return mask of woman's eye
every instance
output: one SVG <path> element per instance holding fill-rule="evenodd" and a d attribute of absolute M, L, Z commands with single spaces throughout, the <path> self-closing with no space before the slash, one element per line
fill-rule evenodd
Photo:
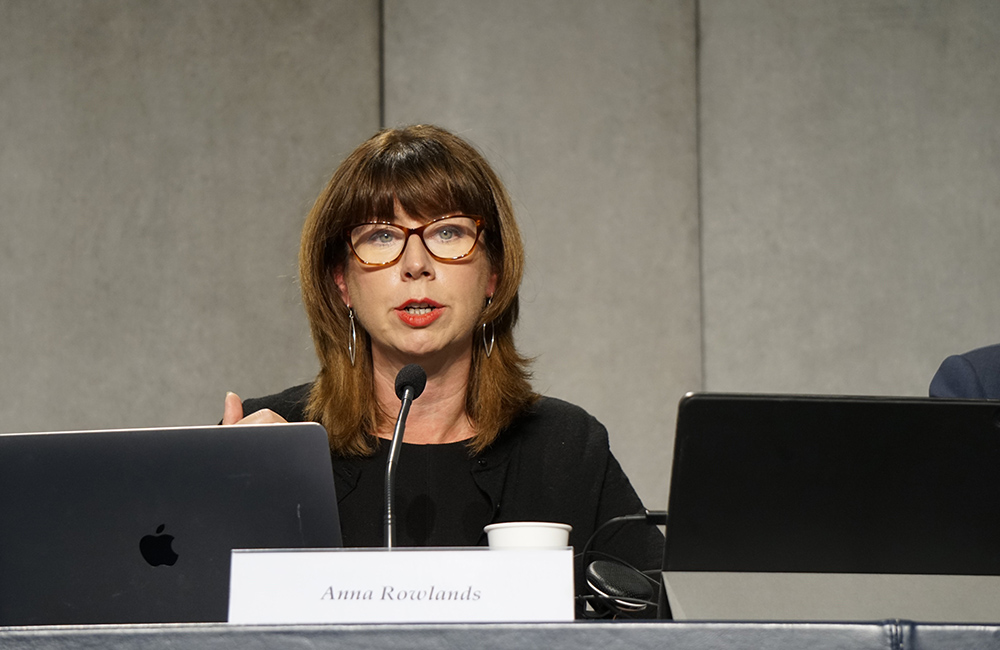
<path fill-rule="evenodd" d="M 382 229 L 371 232 L 367 238 L 367 242 L 374 245 L 383 245 L 392 243 L 399 237 L 394 231 L 387 229 Z"/>
<path fill-rule="evenodd" d="M 450 243 L 458 241 L 467 234 L 460 226 L 446 224 L 428 233 L 429 237 L 441 243 Z"/>

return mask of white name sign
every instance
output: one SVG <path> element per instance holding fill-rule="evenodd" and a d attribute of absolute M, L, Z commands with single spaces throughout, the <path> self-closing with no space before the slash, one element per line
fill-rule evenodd
<path fill-rule="evenodd" d="M 233 550 L 231 560 L 229 623 L 248 624 L 335 623 L 379 623 L 538 622 L 573 621 L 574 614 L 573 555 L 572 548 L 495 550 L 474 547 L 438 549 L 426 548 L 365 549 Z"/>

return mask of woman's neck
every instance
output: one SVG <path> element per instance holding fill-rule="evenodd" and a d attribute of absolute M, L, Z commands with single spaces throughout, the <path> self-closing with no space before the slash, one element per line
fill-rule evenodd
<path fill-rule="evenodd" d="M 471 348 L 468 354 L 444 363 L 420 362 L 427 375 L 427 383 L 419 398 L 412 403 L 406 422 L 404 442 L 416 444 L 441 444 L 462 441 L 470 438 L 476 433 L 466 411 L 466 399 L 471 363 Z M 387 429 L 377 431 L 377 436 L 388 439 L 392 437 L 395 415 L 400 409 L 400 401 L 395 392 L 395 376 L 405 363 L 388 359 L 373 349 L 373 367 L 376 399 L 384 412 L 393 415 Z"/>

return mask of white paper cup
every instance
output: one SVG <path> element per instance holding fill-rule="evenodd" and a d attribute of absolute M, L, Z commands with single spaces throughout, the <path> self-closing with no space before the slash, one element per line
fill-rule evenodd
<path fill-rule="evenodd" d="M 573 527 L 567 524 L 547 522 L 509 522 L 486 525 L 484 529 L 488 537 L 488 541 L 490 549 L 540 548 L 566 548 L 569 544 L 569 534 Z"/>

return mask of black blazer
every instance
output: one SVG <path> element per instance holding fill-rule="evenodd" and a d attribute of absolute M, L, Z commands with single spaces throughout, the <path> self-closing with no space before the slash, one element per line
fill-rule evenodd
<path fill-rule="evenodd" d="M 972 398 L 977 399 L 1000 399 L 1000 344 L 976 349 L 961 355 L 950 356 L 944 360 L 931 382 L 928 393 L 932 397 Z"/>

